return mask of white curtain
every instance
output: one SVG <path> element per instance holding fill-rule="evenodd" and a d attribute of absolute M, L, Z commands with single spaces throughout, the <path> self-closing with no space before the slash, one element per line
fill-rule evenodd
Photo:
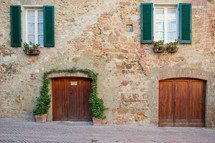
<path fill-rule="evenodd" d="M 38 11 L 38 43 L 41 45 L 39 46 L 43 46 L 43 11 L 41 10 L 42 11 Z"/>
<path fill-rule="evenodd" d="M 35 43 L 35 11 L 29 11 L 27 12 L 27 16 L 28 30 L 28 42 L 29 44 L 31 40 L 32 43 Z"/>

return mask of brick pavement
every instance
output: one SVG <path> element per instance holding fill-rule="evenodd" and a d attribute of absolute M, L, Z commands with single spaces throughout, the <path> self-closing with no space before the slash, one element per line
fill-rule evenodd
<path fill-rule="evenodd" d="M 114 125 L 102 126 L 92 126 L 91 123 L 69 122 L 57 122 L 37 123 L 30 121 L 10 119 L 0 119 L 0 143 L 43 143 L 41 142 L 49 143 L 183 143 L 215 143 L 215 129 L 199 128 L 172 128 L 168 127 L 164 128 L 153 127 L 131 126 Z"/>

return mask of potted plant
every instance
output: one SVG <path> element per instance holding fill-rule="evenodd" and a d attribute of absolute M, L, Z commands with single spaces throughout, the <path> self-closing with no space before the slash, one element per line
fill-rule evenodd
<path fill-rule="evenodd" d="M 179 39 L 177 40 L 176 40 L 173 42 L 167 43 L 165 49 L 166 52 L 174 53 L 178 51 L 178 42 L 181 40 Z"/>
<path fill-rule="evenodd" d="M 35 44 L 30 41 L 30 44 L 29 44 L 25 42 L 23 43 L 24 49 L 26 55 L 39 55 L 40 52 L 39 49 L 40 44 Z"/>
<path fill-rule="evenodd" d="M 92 97 L 92 94 L 89 100 L 92 106 L 91 105 L 92 109 L 93 119 L 92 118 L 93 122 L 93 125 L 98 126 L 100 126 L 102 121 L 102 119 L 104 119 L 107 117 L 105 116 L 104 115 L 104 110 L 108 109 L 103 105 L 104 101 L 96 96 L 93 95 Z"/>
<path fill-rule="evenodd" d="M 156 53 L 160 53 L 164 52 L 164 40 L 161 40 L 157 42 L 153 41 L 153 51 Z"/>
<path fill-rule="evenodd" d="M 37 103 L 36 107 L 33 111 L 33 114 L 36 120 L 36 122 L 42 122 L 40 123 L 46 122 L 47 117 L 47 113 L 50 107 L 51 97 L 52 96 L 47 93 L 49 92 L 48 85 L 50 81 L 45 77 L 45 74 L 43 80 L 43 85 L 41 89 L 40 95 L 41 96 L 37 98 Z"/>

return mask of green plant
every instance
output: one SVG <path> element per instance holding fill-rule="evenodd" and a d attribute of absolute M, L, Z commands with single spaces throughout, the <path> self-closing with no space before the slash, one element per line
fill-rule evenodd
<path fill-rule="evenodd" d="M 69 73 L 76 72 L 80 72 L 85 74 L 89 76 L 88 77 L 92 79 L 92 84 L 91 82 L 92 88 L 92 92 L 90 95 L 89 103 L 90 102 L 92 106 L 92 111 L 93 117 L 98 118 L 102 118 L 102 119 L 106 118 L 104 115 L 104 110 L 109 109 L 104 106 L 104 101 L 101 99 L 97 97 L 97 74 L 92 71 L 88 69 L 81 69 L 71 68 L 73 69 L 60 70 L 56 70 L 54 69 L 48 72 L 44 73 L 43 80 L 43 85 L 41 89 L 40 96 L 41 97 L 37 98 L 37 103 L 36 107 L 33 112 L 34 115 L 47 113 L 49 108 L 50 108 L 51 95 L 47 95 L 49 91 L 48 86 L 50 83 L 49 79 L 47 77 L 48 74 L 54 73 L 71 72 Z"/>
<path fill-rule="evenodd" d="M 24 42 L 23 45 L 25 49 L 29 49 L 30 48 L 28 43 Z"/>
<path fill-rule="evenodd" d="M 37 48 L 41 45 L 39 44 L 35 44 L 30 41 L 30 45 L 31 45 L 33 49 L 39 49 Z M 41 47 L 40 46 L 40 48 L 41 48 Z"/>
<path fill-rule="evenodd" d="M 37 98 L 37 103 L 36 107 L 33 111 L 33 114 L 36 115 L 41 115 L 47 113 L 50 107 L 51 97 L 52 96 L 48 94 L 49 90 L 48 86 L 50 82 L 48 78 L 47 79 L 47 74 L 44 74 L 43 79 L 43 83 L 40 93 L 40 97 Z"/>
<path fill-rule="evenodd" d="M 158 47 L 163 46 L 164 42 L 164 40 L 161 40 L 157 42 L 156 41 L 152 41 L 154 47 Z"/>
<path fill-rule="evenodd" d="M 180 40 L 180 39 L 176 40 L 174 42 L 170 42 L 166 44 L 165 48 L 165 52 L 177 49 L 178 43 Z"/>

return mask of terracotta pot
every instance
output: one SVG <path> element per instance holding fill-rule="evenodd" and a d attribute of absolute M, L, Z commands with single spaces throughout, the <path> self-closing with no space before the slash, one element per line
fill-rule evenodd
<path fill-rule="evenodd" d="M 46 122 L 47 118 L 47 114 L 42 114 L 44 115 L 37 115 L 33 116 L 35 117 L 36 122 L 41 123 L 42 123 Z"/>
<path fill-rule="evenodd" d="M 164 50 L 164 46 L 160 46 L 159 49 L 160 50 Z"/>
<path fill-rule="evenodd" d="M 39 53 L 39 50 L 37 49 L 32 50 L 35 52 L 33 53 Z"/>
<path fill-rule="evenodd" d="M 160 47 L 156 46 L 155 45 L 154 50 L 159 50 L 159 48 Z"/>
<path fill-rule="evenodd" d="M 93 118 L 93 125 L 96 126 L 101 126 L 102 124 L 101 125 L 102 119 L 100 118 L 94 118 L 93 116 L 92 120 Z"/>
<path fill-rule="evenodd" d="M 26 48 L 25 51 L 26 53 L 30 53 L 30 49 L 28 48 Z"/>

